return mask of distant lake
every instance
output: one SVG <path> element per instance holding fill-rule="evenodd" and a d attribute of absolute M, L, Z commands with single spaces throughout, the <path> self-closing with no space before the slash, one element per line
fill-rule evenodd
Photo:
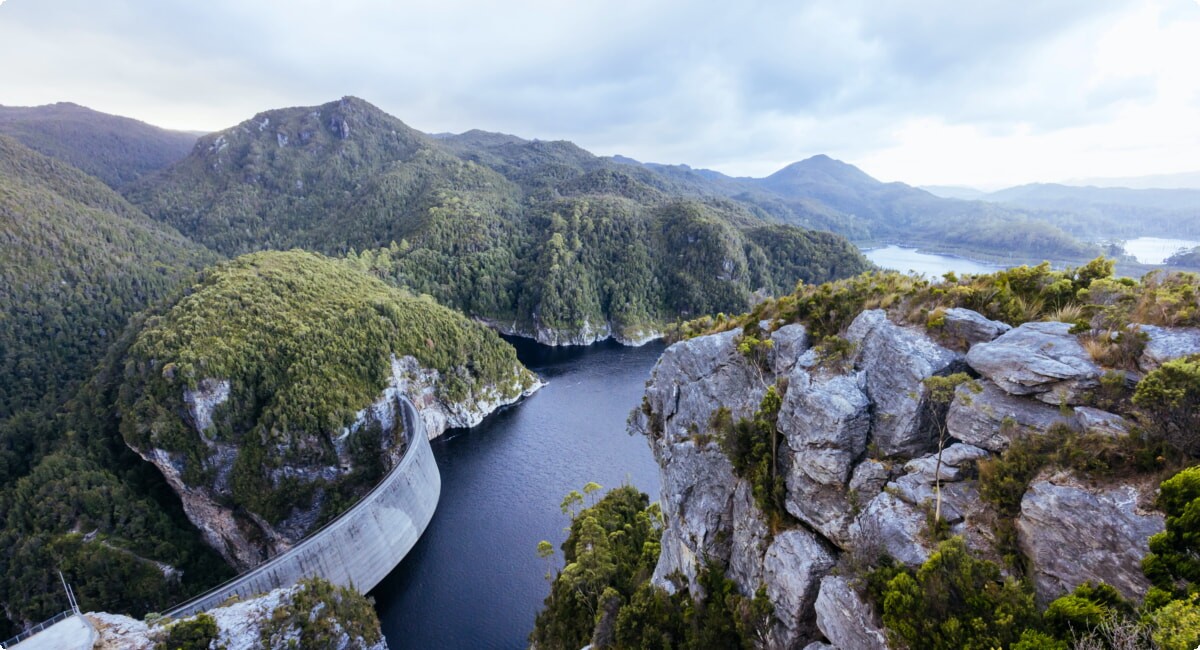
<path fill-rule="evenodd" d="M 980 274 L 993 272 L 1003 267 L 954 256 L 918 252 L 916 249 L 890 245 L 885 247 L 863 251 L 864 255 L 875 264 L 883 268 L 902 272 L 922 274 L 932 279 L 938 278 L 950 271 L 960 274 Z"/>
<path fill-rule="evenodd" d="M 1138 262 L 1145 264 L 1161 264 L 1169 257 L 1180 249 L 1190 249 L 1200 245 L 1200 241 L 1147 237 L 1141 237 L 1124 242 L 1124 248 L 1127 253 L 1134 256 Z"/>

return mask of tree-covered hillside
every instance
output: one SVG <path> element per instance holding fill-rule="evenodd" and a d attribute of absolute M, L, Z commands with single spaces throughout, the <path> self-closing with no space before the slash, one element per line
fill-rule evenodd
<path fill-rule="evenodd" d="M 371 251 L 364 266 L 415 291 L 430 294 L 445 304 L 547 342 L 587 342 L 610 331 L 633 340 L 683 315 L 746 309 L 753 291 L 788 291 L 798 280 L 821 281 L 865 270 L 866 262 L 844 239 L 779 228 L 782 244 L 763 241 L 766 212 L 713 194 L 693 191 L 650 170 L 598 158 L 569 143 L 532 141 L 481 132 L 438 138 L 421 134 L 360 99 L 346 98 L 322 106 L 267 111 L 236 127 L 202 138 L 192 155 L 161 174 L 130 189 L 126 195 L 150 214 L 222 253 L 234 254 L 266 248 L 301 247 L 330 254 Z M 767 244 L 782 257 L 763 254 Z"/>
<path fill-rule="evenodd" d="M 696 170 L 683 166 L 652 166 L 655 170 L 677 182 L 713 190 L 761 210 L 786 223 L 834 232 L 861 242 L 890 242 L 1013 262 L 1034 262 L 1049 259 L 1059 261 L 1083 261 L 1100 253 L 1100 249 L 1075 239 L 1082 232 L 1061 215 L 989 203 L 941 198 L 903 183 L 882 183 L 852 165 L 820 155 L 790 165 L 765 178 L 732 178 L 706 170 Z"/>
<path fill-rule="evenodd" d="M 153 222 L 102 183 L 70 166 L 32 151 L 12 139 L 0 135 L 0 302 L 5 306 L 0 322 L 0 421 L 22 408 L 57 403 L 68 396 L 77 381 L 89 375 L 93 366 L 122 329 L 129 316 L 167 293 L 180 279 L 216 257 L 184 238 L 175 229 Z"/>
<path fill-rule="evenodd" d="M 214 550 L 206 546 L 180 506 L 179 500 L 158 470 L 135 455 L 121 440 L 114 403 L 121 375 L 113 373 L 142 317 L 138 315 L 124 333 L 113 333 L 113 344 L 99 370 L 62 409 L 26 410 L 0 423 L 0 612 L 0 636 L 6 637 L 67 608 L 58 574 L 60 569 L 71 582 L 84 611 L 106 611 L 140 615 L 165 608 L 232 576 L 232 571 Z"/>
<path fill-rule="evenodd" d="M 489 329 L 427 299 L 412 296 L 335 259 L 297 250 L 249 254 L 209 269 L 172 304 L 150 314 L 120 365 L 125 373 L 117 404 L 124 440 L 169 473 L 175 473 L 193 496 L 202 493 L 223 508 L 235 509 L 244 526 L 267 528 L 290 518 L 283 532 L 293 543 L 328 516 L 332 516 L 378 480 L 403 449 L 392 423 L 358 420 L 394 381 L 420 382 L 414 367 L 398 379 L 395 360 L 414 356 L 419 367 L 439 373 L 432 399 L 466 406 L 515 400 L 536 381 L 517 361 L 514 349 Z M 224 381 L 222 392 L 211 388 Z"/>
<path fill-rule="evenodd" d="M 162 169 L 186 156 L 197 140 L 194 134 L 162 129 L 133 119 L 106 114 L 66 102 L 36 107 L 0 107 L 0 134 L 8 135 L 40 153 L 66 162 L 101 180 L 112 188 L 120 188 L 145 175 Z"/>

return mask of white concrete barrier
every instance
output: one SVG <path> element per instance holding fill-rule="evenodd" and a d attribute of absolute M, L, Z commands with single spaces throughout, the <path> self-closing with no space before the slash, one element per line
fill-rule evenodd
<path fill-rule="evenodd" d="M 400 397 L 408 448 L 400 461 L 378 485 L 347 511 L 305 538 L 290 550 L 165 613 L 174 618 L 186 617 L 220 605 L 234 596 L 244 599 L 295 583 L 304 578 L 321 577 L 335 584 L 353 587 L 361 593 L 367 593 L 386 577 L 413 547 L 433 517 L 440 495 L 440 474 L 421 418 L 408 398 Z"/>

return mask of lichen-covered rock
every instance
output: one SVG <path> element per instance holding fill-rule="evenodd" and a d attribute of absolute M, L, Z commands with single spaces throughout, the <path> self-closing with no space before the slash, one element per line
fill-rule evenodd
<path fill-rule="evenodd" d="M 1053 322 L 1029 322 L 1009 331 L 992 341 L 972 346 L 965 359 L 972 368 L 1012 395 L 1031 395 L 1050 404 L 1078 403 L 1084 391 L 1097 385 L 1101 370 L 1071 330 L 1073 326 L 1069 323 Z"/>
<path fill-rule="evenodd" d="M 1128 434 L 1130 425 L 1124 418 L 1119 415 L 1090 407 L 1079 406 L 1074 408 L 1073 427 L 1080 431 L 1116 437 Z"/>
<path fill-rule="evenodd" d="M 848 479 L 853 462 L 865 451 L 870 427 L 870 402 L 864 392 L 864 384 L 862 375 L 813 376 L 802 370 L 796 370 L 789 378 L 788 389 L 780 408 L 778 426 L 793 454 L 793 470 L 805 474 L 814 481 L 827 485 L 844 485 Z"/>
<path fill-rule="evenodd" d="M 822 579 L 815 605 L 816 625 L 825 638 L 838 650 L 885 650 L 888 646 L 885 635 L 871 607 L 851 585 L 847 578 L 837 575 L 828 575 Z"/>
<path fill-rule="evenodd" d="M 647 385 L 642 408 L 634 412 L 631 427 L 648 435 L 653 453 L 661 469 L 663 513 L 667 522 L 662 537 L 660 558 L 653 577 L 654 583 L 672 592 L 678 587 L 669 578 L 677 572 L 685 577 L 693 594 L 697 591 L 698 560 L 706 557 L 723 562 L 728 561 L 732 530 L 731 511 L 736 481 L 730 461 L 714 440 L 702 435 L 708 431 L 712 415 L 722 405 L 730 409 L 735 419 L 753 416 L 765 391 L 759 376 L 733 344 L 739 330 L 685 340 L 669 347 L 660 358 Z"/>
<path fill-rule="evenodd" d="M 686 577 L 688 589 L 695 594 L 699 589 L 697 581 L 700 561 L 707 557 L 716 562 L 726 562 L 730 553 L 730 534 L 734 523 L 731 517 L 733 496 L 736 482 L 730 461 L 714 442 L 700 444 L 688 439 L 676 443 L 656 445 L 656 455 L 662 464 L 662 507 L 667 523 L 661 538 L 661 553 L 652 581 L 673 593 L 678 586 L 672 582 L 671 576 L 677 572 Z"/>
<path fill-rule="evenodd" d="M 682 341 L 667 348 L 653 370 L 644 396 L 645 408 L 635 414 L 634 426 L 656 438 L 663 436 L 668 444 L 707 429 L 714 411 L 722 405 L 730 409 L 735 419 L 751 416 L 761 401 L 766 388 L 750 364 L 736 349 L 734 342 L 741 330 L 733 330 Z"/>
<path fill-rule="evenodd" d="M 930 376 L 950 371 L 962 359 L 958 354 L 937 344 L 923 332 L 893 324 L 882 310 L 863 311 L 851 324 L 845 336 L 857 345 L 856 367 L 864 373 L 866 392 L 874 406 L 872 410 L 871 441 L 884 455 L 915 455 L 929 449 L 930 439 L 924 426 L 926 388 L 922 382 Z"/>
<path fill-rule="evenodd" d="M 733 496 L 732 513 L 733 532 L 727 577 L 735 583 L 742 594 L 751 597 L 762 583 L 763 561 L 770 535 L 765 522 L 765 516 L 755 503 L 750 483 L 739 479 Z"/>
<path fill-rule="evenodd" d="M 1038 401 L 1009 394 L 990 381 L 980 380 L 981 391 L 977 392 L 965 385 L 959 386 L 947 415 L 946 424 L 949 435 L 961 441 L 994 452 L 1003 451 L 1014 438 L 1025 435 L 1039 435 L 1055 424 L 1072 424 L 1071 414 L 1064 415 L 1060 409 Z"/>
<path fill-rule="evenodd" d="M 944 332 L 955 340 L 963 342 L 969 347 L 978 343 L 989 342 L 1012 329 L 1010 325 L 1002 322 L 988 319 L 977 312 L 963 308 L 951 308 L 943 312 L 944 323 L 942 327 Z"/>
<path fill-rule="evenodd" d="M 1130 327 L 1147 335 L 1146 345 L 1138 361 L 1139 368 L 1144 372 L 1150 372 L 1156 369 L 1169 360 L 1194 354 L 1200 354 L 1200 329 L 1194 328 L 1177 328 L 1138 324 Z"/>
<path fill-rule="evenodd" d="M 777 376 L 786 376 L 792 369 L 801 355 L 810 348 L 810 341 L 806 328 L 801 324 L 789 324 L 780 328 L 771 334 L 772 347 L 771 356 L 772 369 Z"/>
<path fill-rule="evenodd" d="M 853 548 L 870 558 L 882 552 L 907 565 L 916 566 L 926 561 L 932 551 L 932 546 L 925 542 L 926 515 L 922 509 L 885 490 L 875 496 L 850 527 Z"/>
<path fill-rule="evenodd" d="M 854 509 L 858 510 L 865 506 L 874 496 L 884 489 L 891 476 L 891 471 L 887 465 L 880 461 L 872 459 L 866 459 L 856 466 L 851 476 L 848 486 L 852 499 Z"/>
<path fill-rule="evenodd" d="M 778 533 L 768 548 L 764 558 L 764 578 L 767 594 L 775 609 L 776 624 L 771 631 L 774 647 L 793 647 L 799 641 L 811 637 L 813 630 L 814 615 L 813 608 L 821 580 L 836 564 L 836 555 L 813 534 L 801 529 L 794 529 Z"/>
<path fill-rule="evenodd" d="M 1148 551 L 1148 537 L 1165 529 L 1164 515 L 1147 508 L 1152 499 L 1152 490 L 1126 484 L 1105 488 L 1089 487 L 1066 473 L 1031 483 L 1021 503 L 1021 513 L 1016 521 L 1020 547 L 1031 563 L 1035 587 L 1040 601 L 1046 603 L 1087 581 L 1104 582 L 1118 589 L 1127 598 L 1139 600 L 1150 586 L 1141 569 L 1141 560 Z"/>
<path fill-rule="evenodd" d="M 815 375 L 796 367 L 789 377 L 788 389 L 780 409 L 778 427 L 787 442 L 783 451 L 787 492 L 785 506 L 789 513 L 812 526 L 829 539 L 840 542 L 845 539 L 852 509 L 846 484 L 854 464 L 865 450 L 870 424 L 869 402 L 864 392 L 862 375 Z"/>
<path fill-rule="evenodd" d="M 292 608 L 304 599 L 301 595 L 310 586 L 301 584 L 278 589 L 254 598 L 211 609 L 206 614 L 216 622 L 218 635 L 213 646 L 233 650 L 283 646 L 262 643 L 262 632 L 277 610 Z M 328 642 L 321 646 L 335 650 L 387 650 L 387 643 L 380 633 L 378 619 L 363 596 L 334 587 L 316 600 L 311 615 L 322 617 L 322 628 L 331 632 Z M 90 612 L 86 615 L 97 631 L 96 650 L 153 650 L 157 643 L 165 639 L 169 622 L 164 620 L 153 624 L 117 614 Z M 340 608 L 330 599 L 335 596 L 360 600 L 358 610 L 366 619 L 352 621 L 340 619 L 336 613 Z M 347 630 L 366 630 L 377 640 L 371 641 L 360 635 L 350 635 Z M 295 639 L 296 647 L 303 647 L 298 631 L 283 631 Z"/>

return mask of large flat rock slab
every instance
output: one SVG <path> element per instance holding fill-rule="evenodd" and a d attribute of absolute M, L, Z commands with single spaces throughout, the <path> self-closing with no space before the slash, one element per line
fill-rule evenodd
<path fill-rule="evenodd" d="M 972 346 L 966 357 L 967 364 L 1011 395 L 1030 395 L 1051 404 L 1079 403 L 1083 392 L 1097 386 L 1101 370 L 1075 335 L 1071 334 L 1072 324 L 1057 322 L 1033 322 L 1024 324 L 1000 336 L 993 341 Z"/>

